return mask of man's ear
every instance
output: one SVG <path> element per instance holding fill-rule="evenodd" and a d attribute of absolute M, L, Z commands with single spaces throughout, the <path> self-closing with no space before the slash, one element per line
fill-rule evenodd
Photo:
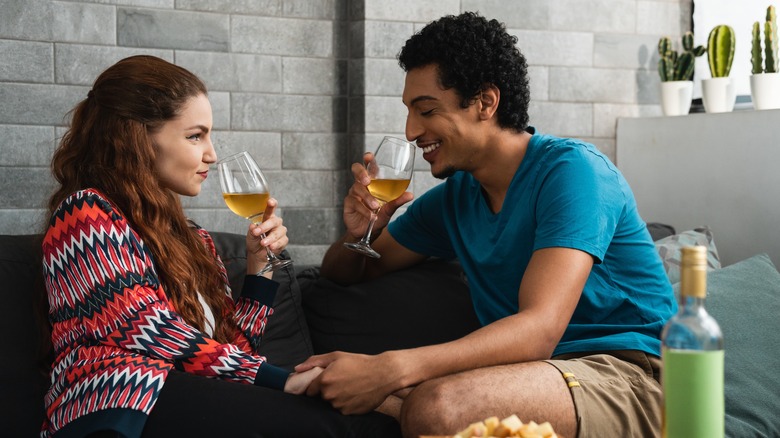
<path fill-rule="evenodd" d="M 479 115 L 481 120 L 486 120 L 492 118 L 497 111 L 500 98 L 500 91 L 494 84 L 486 84 L 480 92 L 478 96 L 478 100 L 480 104 L 480 108 Z"/>

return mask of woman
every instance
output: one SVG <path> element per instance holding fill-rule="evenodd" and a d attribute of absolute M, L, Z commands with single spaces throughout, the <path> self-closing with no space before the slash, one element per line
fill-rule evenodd
<path fill-rule="evenodd" d="M 212 115 L 205 85 L 187 70 L 152 56 L 134 56 L 117 62 L 98 77 L 88 96 L 73 109 L 71 125 L 53 156 L 52 169 L 59 186 L 49 202 L 50 222 L 43 243 L 43 262 L 55 356 L 51 386 L 45 400 L 47 419 L 43 428 L 43 436 L 321 436 L 376 435 L 395 426 L 377 414 L 361 417 L 344 417 L 321 400 L 299 396 L 322 369 L 295 374 L 272 365 L 256 353 L 278 285 L 270 277 L 254 275 L 266 264 L 265 247 L 279 253 L 289 242 L 281 219 L 274 214 L 276 201 L 270 199 L 263 224 L 250 226 L 247 235 L 247 277 L 239 299 L 232 301 L 226 274 L 208 232 L 187 220 L 177 196 L 196 196 L 217 157 L 211 141 Z M 379 426 L 378 430 L 367 431 L 364 427 Z"/>

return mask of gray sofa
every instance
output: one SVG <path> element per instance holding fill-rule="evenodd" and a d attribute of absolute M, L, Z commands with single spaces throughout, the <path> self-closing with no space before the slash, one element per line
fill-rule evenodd
<path fill-rule="evenodd" d="M 416 320 L 418 324 L 405 324 L 399 329 L 397 313 L 381 310 L 400 307 L 408 297 L 398 293 L 385 296 L 386 300 L 378 306 L 373 306 L 367 291 L 376 291 L 379 285 L 369 283 L 349 288 L 341 288 L 319 277 L 317 267 L 294 267 L 275 272 L 274 279 L 281 283 L 274 305 L 274 314 L 270 316 L 261 351 L 271 363 L 290 369 L 313 354 L 332 351 L 338 346 L 340 350 L 369 353 L 446 341 L 464 335 L 476 327 L 476 319 L 469 305 L 468 290 L 460 275 L 457 264 L 434 261 L 392 277 L 387 284 L 406 294 L 414 286 L 433 280 L 441 286 L 401 317 Z M 17 437 L 37 436 L 43 420 L 43 395 L 49 386 L 48 378 L 42 370 L 52 360 L 51 351 L 41 351 L 41 322 L 37 320 L 35 309 L 46 304 L 34 301 L 34 289 L 42 287 L 40 235 L 0 235 L 0 285 L 3 304 L 0 308 L 0 330 L 8 336 L 0 364 L 0 436 Z M 217 249 L 227 268 L 232 289 L 240 292 L 245 272 L 245 236 L 236 234 L 212 233 Z M 445 303 L 452 311 L 432 319 L 427 311 L 438 301 Z M 336 288 L 346 305 L 337 307 L 328 296 Z M 363 312 L 351 312 L 348 307 L 365 302 L 367 309 Z M 304 295 L 310 298 L 304 303 Z"/>
<path fill-rule="evenodd" d="M 479 326 L 470 305 L 467 287 L 458 263 L 432 260 L 414 268 L 399 272 L 376 281 L 345 287 L 319 277 L 317 268 L 300 266 L 275 273 L 275 279 L 282 283 L 268 327 L 262 351 L 272 363 L 290 368 L 310 355 L 336 349 L 366 353 L 444 342 L 464 335 Z M 726 342 L 726 381 L 727 435 L 731 437 L 780 437 L 780 379 L 775 375 L 780 366 L 780 276 L 766 255 L 758 255 L 739 263 L 712 271 L 709 277 L 710 291 L 709 308 L 722 326 Z M 1 235 L 0 240 L 0 284 L 3 304 L 0 311 L 0 329 L 6 336 L 3 359 L 0 363 L 0 430 L 3 436 L 23 437 L 37 435 L 43 418 L 43 395 L 48 386 L 48 379 L 41 371 L 41 364 L 51 360 L 49 352 L 39 350 L 40 332 L 34 313 L 33 288 L 40 287 L 40 237 Z M 240 290 L 244 272 L 244 236 L 225 233 L 211 233 L 227 268 L 233 290 Z M 675 232 L 665 225 L 649 224 L 655 239 L 669 238 Z"/>

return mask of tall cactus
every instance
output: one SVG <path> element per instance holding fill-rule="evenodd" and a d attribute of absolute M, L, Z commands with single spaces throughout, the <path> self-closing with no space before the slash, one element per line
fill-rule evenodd
<path fill-rule="evenodd" d="M 727 25 L 718 25 L 713 28 L 709 35 L 707 48 L 709 68 L 713 78 L 728 76 L 733 63 L 735 47 L 735 38 L 733 28 Z"/>
<path fill-rule="evenodd" d="M 777 20 L 774 6 L 770 5 L 767 9 L 766 21 L 764 30 L 765 42 L 766 67 L 765 71 L 768 73 L 778 72 L 778 35 Z"/>
<path fill-rule="evenodd" d="M 774 73 L 780 71 L 778 56 L 777 20 L 774 6 L 770 5 L 767 9 L 766 20 L 764 24 L 764 41 L 765 65 L 761 66 L 764 60 L 762 56 L 760 32 L 760 26 L 759 22 L 754 22 L 752 32 L 752 45 L 751 52 L 752 74 L 759 74 L 764 72 L 769 73 Z"/>
<path fill-rule="evenodd" d="M 752 66 L 752 74 L 759 74 L 763 73 L 763 59 L 761 47 L 761 43 L 760 26 L 759 22 L 754 22 L 752 30 L 751 62 Z"/>
<path fill-rule="evenodd" d="M 658 65 L 659 76 L 662 82 L 685 80 L 692 80 L 694 69 L 694 58 L 703 55 L 705 48 L 702 46 L 693 47 L 693 34 L 689 31 L 682 36 L 681 40 L 683 48 L 681 54 L 672 48 L 672 42 L 670 38 L 665 36 L 660 39 L 658 45 L 658 52 L 660 57 Z"/>

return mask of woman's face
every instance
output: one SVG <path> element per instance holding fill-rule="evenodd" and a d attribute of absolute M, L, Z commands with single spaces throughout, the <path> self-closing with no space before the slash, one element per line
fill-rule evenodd
<path fill-rule="evenodd" d="M 160 180 L 162 186 L 178 194 L 188 196 L 195 196 L 200 193 L 201 185 L 208 175 L 209 165 L 216 162 L 216 155 L 210 136 L 212 125 L 212 111 L 210 103 L 207 97 L 202 94 L 192 98 L 183 106 L 180 116 L 163 124 L 159 130 L 151 135 L 157 154 L 155 169 Z"/>

